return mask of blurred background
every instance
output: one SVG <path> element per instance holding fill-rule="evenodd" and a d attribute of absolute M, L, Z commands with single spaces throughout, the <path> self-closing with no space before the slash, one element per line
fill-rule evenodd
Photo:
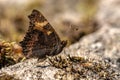
<path fill-rule="evenodd" d="M 95 17 L 98 10 L 99 4 L 99 0 L 9 0 L 0 0 L 0 39 L 2 39 L 10 41 L 20 42 L 24 37 L 25 33 L 26 33 L 29 26 L 29 20 L 27 16 L 30 14 L 31 14 L 32 10 L 35 9 L 39 10 L 46 18 L 56 31 L 62 40 L 68 40 L 69 45 L 76 42 L 77 41 L 81 38 L 86 35 L 94 32 L 99 29 L 99 25 Z"/>

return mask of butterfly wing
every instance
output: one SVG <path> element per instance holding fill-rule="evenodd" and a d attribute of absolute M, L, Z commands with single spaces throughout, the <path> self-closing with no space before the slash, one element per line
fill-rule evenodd
<path fill-rule="evenodd" d="M 35 10 L 33 10 L 31 15 L 28 16 L 30 20 L 30 25 L 28 31 L 25 36 L 23 40 L 23 41 L 20 42 L 21 46 L 22 46 L 24 55 L 29 58 L 30 57 L 34 57 L 43 58 L 47 55 L 51 56 L 56 54 L 60 53 L 65 46 L 67 42 L 65 41 L 61 41 L 59 37 L 55 31 L 45 18 L 39 11 Z"/>

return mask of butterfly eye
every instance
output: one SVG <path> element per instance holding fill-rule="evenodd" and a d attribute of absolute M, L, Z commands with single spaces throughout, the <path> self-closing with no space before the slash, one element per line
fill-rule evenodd
<path fill-rule="evenodd" d="M 61 44 L 64 48 L 67 44 L 67 41 L 62 41 Z"/>

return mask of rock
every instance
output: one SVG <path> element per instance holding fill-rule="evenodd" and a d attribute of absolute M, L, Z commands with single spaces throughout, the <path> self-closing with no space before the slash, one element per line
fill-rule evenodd
<path fill-rule="evenodd" d="M 100 0 L 99 8 L 97 14 L 97 19 L 100 24 L 100 25 L 105 26 L 106 25 L 116 27 L 120 27 L 119 24 L 120 26 L 120 14 L 119 16 L 120 12 L 119 10 L 120 8 L 120 1 L 118 0 Z"/>

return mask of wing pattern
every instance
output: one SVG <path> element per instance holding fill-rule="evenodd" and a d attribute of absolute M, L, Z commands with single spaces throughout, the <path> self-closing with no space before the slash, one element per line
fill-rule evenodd
<path fill-rule="evenodd" d="M 47 56 L 52 56 L 60 53 L 65 46 L 66 46 L 67 42 L 68 41 L 61 41 L 59 37 L 53 28 L 45 18 L 39 11 L 35 10 L 33 10 L 31 14 L 31 15 L 28 16 L 28 17 L 30 20 L 30 25 L 28 31 L 25 36 L 23 40 L 23 41 L 20 42 L 21 46 L 22 46 L 24 55 L 28 58 L 33 57 L 35 57 L 40 58 L 38 59 L 45 58 Z"/>

